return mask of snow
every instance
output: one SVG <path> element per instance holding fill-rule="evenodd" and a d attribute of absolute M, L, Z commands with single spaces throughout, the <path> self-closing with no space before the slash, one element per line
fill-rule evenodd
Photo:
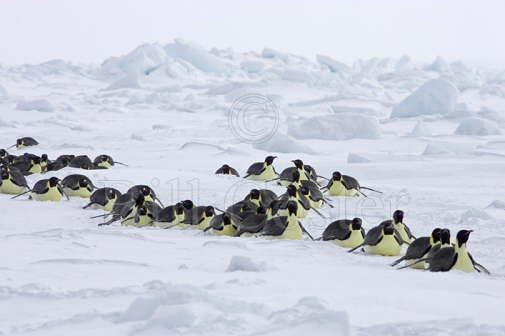
<path fill-rule="evenodd" d="M 496 123 L 492 121 L 479 118 L 468 118 L 463 120 L 462 120 L 458 127 L 455 131 L 455 134 L 462 135 L 471 135 L 482 136 L 502 134 Z"/>
<path fill-rule="evenodd" d="M 46 99 L 37 99 L 33 100 L 27 100 L 18 102 L 16 109 L 24 111 L 31 111 L 33 110 L 41 112 L 54 112 L 55 108 L 51 102 Z"/>
<path fill-rule="evenodd" d="M 336 140 L 342 140 L 358 138 L 365 139 L 376 139 L 381 137 L 379 125 L 376 118 L 361 114 L 353 113 L 338 113 L 334 115 L 321 116 L 305 119 L 293 120 L 289 121 L 289 134 L 298 139 L 313 139 Z"/>
<path fill-rule="evenodd" d="M 7 91 L 1 84 L 0 86 L 0 98 L 8 97 L 7 96 Z"/>
<path fill-rule="evenodd" d="M 335 60 L 328 56 L 320 55 L 316 55 L 316 58 L 319 64 L 328 68 L 329 71 L 333 72 L 338 73 L 344 76 L 350 74 L 351 70 L 346 64 Z"/>
<path fill-rule="evenodd" d="M 402 118 L 414 117 L 424 115 L 446 115 L 451 113 L 455 109 L 459 93 L 457 88 L 447 80 L 443 79 L 435 79 L 427 82 L 419 88 L 397 105 L 394 107 L 391 117 Z"/>
<path fill-rule="evenodd" d="M 89 155 L 107 154 L 129 166 L 115 166 L 111 169 L 86 171 L 70 168 L 46 174 L 26 176 L 29 185 L 49 176 L 63 177 L 74 173 L 85 174 L 98 186 L 112 186 L 124 192 L 134 184 L 150 184 L 166 206 L 190 198 L 198 205 L 211 205 L 222 209 L 242 199 L 253 188 L 268 188 L 280 194 L 286 190 L 272 182 L 258 182 L 232 176 L 218 176 L 213 173 L 226 162 L 243 176 L 250 164 L 275 154 L 274 168 L 279 172 L 292 165 L 292 159 L 301 159 L 327 178 L 334 170 L 356 177 L 361 184 L 384 193 L 366 192 L 368 197 L 332 198 L 333 208 L 321 208 L 324 219 L 312 212 L 301 222 L 317 238 L 328 224 L 337 219 L 361 217 L 366 230 L 389 218 L 395 209 L 405 210 L 405 219 L 416 236 L 427 236 L 435 226 L 448 227 L 453 235 L 462 228 L 474 230 L 467 245 L 474 258 L 492 271 L 491 276 L 453 271 L 441 274 L 407 269 L 399 271 L 389 266 L 394 258 L 352 254 L 330 242 L 224 237 L 189 229 L 132 228 L 115 225 L 98 228 L 100 209 L 83 210 L 84 198 L 48 204 L 0 194 L 0 246 L 4 256 L 0 268 L 0 335 L 65 335 L 308 335 L 378 336 L 395 335 L 504 335 L 503 304 L 505 297 L 505 209 L 503 170 L 505 163 L 505 97 L 483 93 L 487 87 L 503 88 L 503 69 L 491 70 L 445 61 L 450 71 L 442 75 L 407 57 L 366 59 L 348 63 L 345 77 L 338 71 L 338 54 L 311 59 L 270 49 L 242 52 L 225 49 L 207 49 L 179 40 L 165 44 L 146 44 L 96 65 L 78 66 L 59 60 L 42 64 L 0 67 L 0 79 L 10 95 L 0 100 L 0 148 L 11 146 L 20 136 L 33 136 L 41 145 L 9 152 L 16 155 L 29 152 L 54 158 L 62 154 Z M 237 136 L 229 117 L 234 103 L 251 95 L 275 103 L 274 115 L 251 113 L 258 100 L 244 106 L 242 118 L 251 129 L 275 130 L 253 141 Z M 18 102 L 42 99 L 51 103 L 54 113 L 16 110 Z M 456 90 L 468 75 L 475 75 L 471 83 L 486 78 L 482 88 Z M 408 118 L 389 115 L 404 99 L 408 100 Z M 467 118 L 479 118 L 470 122 L 471 135 L 453 134 Z M 474 135 L 491 129 L 500 134 Z"/>

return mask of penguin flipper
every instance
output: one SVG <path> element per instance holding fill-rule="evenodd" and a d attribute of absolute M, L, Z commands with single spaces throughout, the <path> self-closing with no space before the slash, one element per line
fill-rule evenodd
<path fill-rule="evenodd" d="M 82 209 L 86 209 L 95 204 L 98 204 L 95 202 L 91 202 L 86 205 L 82 207 Z"/>
<path fill-rule="evenodd" d="M 392 267 L 393 267 L 397 265 L 400 263 L 404 260 L 405 260 L 405 256 L 404 256 L 400 258 L 395 261 L 391 264 L 389 265 Z"/>
<path fill-rule="evenodd" d="M 298 223 L 304 233 L 306 233 L 309 238 L 313 241 L 314 241 L 314 240 L 313 236 L 309 233 L 301 223 L 299 220 Z"/>
<path fill-rule="evenodd" d="M 351 253 L 360 248 L 366 245 L 364 244 L 366 243 L 361 243 L 361 244 L 347 251 L 349 253 Z"/>
<path fill-rule="evenodd" d="M 398 270 L 399 270 L 411 267 L 412 266 L 418 264 L 422 262 L 428 261 L 431 259 L 429 258 L 424 258 L 420 259 L 414 262 L 403 266 L 398 268 Z"/>
<path fill-rule="evenodd" d="M 485 273 L 489 275 L 491 275 L 490 271 L 482 265 L 476 262 L 473 257 L 469 252 L 468 255 L 470 258 L 475 270 L 477 270 L 479 272 L 483 271 Z"/>

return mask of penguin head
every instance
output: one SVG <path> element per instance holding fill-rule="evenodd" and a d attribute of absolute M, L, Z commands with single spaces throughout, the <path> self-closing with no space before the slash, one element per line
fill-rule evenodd
<path fill-rule="evenodd" d="M 138 207 L 137 212 L 137 213 L 139 216 L 143 216 L 147 215 L 147 209 L 146 207 L 142 205 L 143 206 Z"/>
<path fill-rule="evenodd" d="M 223 225 L 229 225 L 231 224 L 231 220 L 228 214 L 224 213 L 222 217 L 223 223 Z"/>
<path fill-rule="evenodd" d="M 361 230 L 362 224 L 362 220 L 359 218 L 354 218 L 352 221 L 352 230 Z"/>
<path fill-rule="evenodd" d="M 181 202 L 181 205 L 187 210 L 192 209 L 194 206 L 193 202 L 190 200 L 185 200 Z"/>
<path fill-rule="evenodd" d="M 271 165 L 276 157 L 277 156 L 268 156 L 265 158 L 265 162 L 267 165 Z"/>
<path fill-rule="evenodd" d="M 450 244 L 450 230 L 448 229 L 442 229 L 440 235 L 440 240 L 442 244 Z"/>
<path fill-rule="evenodd" d="M 468 240 L 470 235 L 473 230 L 460 230 L 457 234 L 457 238 L 456 236 L 458 246 L 460 247 L 464 244 L 466 244 Z"/>
<path fill-rule="evenodd" d="M 287 187 L 287 192 L 289 196 L 296 197 L 297 191 L 297 189 L 295 185 L 291 184 Z"/>
<path fill-rule="evenodd" d="M 304 169 L 309 175 L 312 179 L 316 179 L 317 176 L 314 175 L 316 175 L 315 170 L 311 167 L 313 166 L 308 165 L 304 165 Z"/>
<path fill-rule="evenodd" d="M 139 194 L 135 199 L 135 203 L 137 207 L 142 206 L 144 204 L 145 200 L 145 198 L 143 194 Z"/>
<path fill-rule="evenodd" d="M 48 155 L 46 154 L 42 154 L 40 160 L 41 163 L 47 164 L 48 160 Z"/>
<path fill-rule="evenodd" d="M 299 159 L 295 159 L 297 160 L 292 160 L 292 161 L 296 167 L 296 168 L 301 169 L 305 168 L 304 167 L 303 161 Z"/>
<path fill-rule="evenodd" d="M 114 190 L 110 188 L 106 190 L 106 195 L 109 200 L 114 199 L 116 196 L 116 194 Z"/>
<path fill-rule="evenodd" d="M 278 199 L 274 200 L 269 204 L 268 209 L 269 210 L 271 211 L 271 215 L 275 215 L 277 212 L 279 208 L 280 200 L 276 200 Z"/>
<path fill-rule="evenodd" d="M 266 214 L 266 210 L 263 206 L 259 206 L 256 210 L 256 212 L 258 215 L 261 214 Z"/>
<path fill-rule="evenodd" d="M 394 224 L 390 221 L 386 221 L 388 222 L 384 225 L 383 230 L 384 235 L 393 235 L 395 231 L 394 226 Z"/>
<path fill-rule="evenodd" d="M 252 199 L 259 200 L 260 196 L 260 193 L 258 189 L 252 189 L 250 192 L 250 198 Z"/>
<path fill-rule="evenodd" d="M 309 189 L 307 187 L 303 186 L 300 189 L 301 194 L 303 194 L 303 195 L 308 197 L 309 193 Z"/>
<path fill-rule="evenodd" d="M 41 162 L 41 158 L 39 157 L 34 158 L 32 160 L 32 164 L 34 165 L 42 163 Z"/>
<path fill-rule="evenodd" d="M 62 165 L 66 167 L 69 165 L 70 161 L 71 160 L 67 157 L 61 157 L 61 159 L 57 159 L 57 161 L 61 162 Z"/>
<path fill-rule="evenodd" d="M 0 158 L 4 158 L 8 156 L 8 152 L 4 149 L 0 149 Z"/>
<path fill-rule="evenodd" d="M 435 228 L 432 232 L 431 236 L 433 240 L 434 243 L 436 243 L 440 241 L 441 239 L 441 231 L 443 231 L 439 228 Z"/>
<path fill-rule="evenodd" d="M 341 173 L 337 171 L 335 172 L 333 172 L 332 177 L 332 179 L 336 181 L 340 181 L 342 177 Z"/>
<path fill-rule="evenodd" d="M 85 178 L 80 178 L 78 182 L 80 188 L 87 188 L 89 185 L 89 181 Z"/>
<path fill-rule="evenodd" d="M 211 217 L 215 215 L 215 211 L 213 206 L 207 206 L 205 209 L 205 216 L 207 217 Z"/>
<path fill-rule="evenodd" d="M 401 210 L 396 210 L 393 214 L 394 223 L 402 223 L 403 221 L 404 216 L 404 212 Z"/>
<path fill-rule="evenodd" d="M 16 163 L 15 162 L 17 157 L 13 155 L 8 155 L 6 158 L 7 162 L 10 164 Z"/>
<path fill-rule="evenodd" d="M 181 202 L 179 202 L 174 205 L 175 214 L 178 215 L 182 215 L 184 211 L 184 208 Z"/>
<path fill-rule="evenodd" d="M 289 201 L 287 204 L 287 208 L 289 216 L 290 215 L 296 215 L 297 211 L 297 203 L 293 201 Z"/>
<path fill-rule="evenodd" d="M 3 180 L 8 180 L 10 176 L 8 170 L 4 169 L 1 169 L 1 173 L 0 173 L 2 181 Z"/>
<path fill-rule="evenodd" d="M 250 205 L 252 203 L 248 202 L 244 202 L 240 208 L 240 211 L 243 212 L 251 211 L 252 209 Z"/>
<path fill-rule="evenodd" d="M 221 169 L 225 174 L 229 174 L 230 172 L 230 166 L 227 164 L 223 164 L 221 168 Z"/>
<path fill-rule="evenodd" d="M 19 148 L 24 146 L 24 141 L 21 137 L 20 139 L 17 139 L 16 143 L 16 147 L 18 147 Z"/>
<path fill-rule="evenodd" d="M 299 182 L 300 180 L 300 174 L 298 170 L 297 170 L 293 172 L 292 176 L 293 178 L 293 182 Z"/>
<path fill-rule="evenodd" d="M 60 180 L 59 178 L 55 177 L 51 177 L 48 181 L 48 183 L 49 187 L 53 188 L 57 186 L 59 184 Z"/>

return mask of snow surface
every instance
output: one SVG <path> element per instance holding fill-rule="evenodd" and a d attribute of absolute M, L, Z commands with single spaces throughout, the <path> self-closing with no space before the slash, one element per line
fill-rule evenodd
<path fill-rule="evenodd" d="M 475 135 L 479 136 L 494 135 L 500 134 L 501 132 L 496 123 L 492 121 L 479 118 L 468 118 L 463 120 L 462 120 L 455 132 L 455 134 L 464 135 Z"/>
<path fill-rule="evenodd" d="M 312 60 L 271 49 L 241 53 L 228 49 L 205 49 L 180 39 L 167 45 L 146 44 L 122 56 L 111 57 L 100 65 L 76 65 L 59 60 L 34 65 L 0 66 L 0 79 L 10 95 L 0 100 L 0 148 L 10 146 L 21 136 L 34 136 L 41 145 L 14 153 L 46 153 L 53 158 L 61 154 L 86 154 L 93 158 L 103 152 L 130 166 L 86 172 L 69 168 L 42 176 L 27 176 L 30 185 L 43 178 L 84 172 L 97 186 L 113 186 L 125 192 L 132 184 L 151 184 L 165 205 L 190 198 L 198 204 L 223 208 L 241 199 L 252 188 L 269 188 L 281 194 L 284 187 L 212 174 L 225 162 L 244 174 L 248 166 L 270 154 L 278 155 L 274 165 L 277 171 L 293 165 L 290 161 L 299 157 L 327 178 L 335 170 L 356 177 L 362 185 L 381 190 L 383 194 L 368 193 L 369 198 L 333 198 L 334 209 L 322 208 L 325 220 L 312 213 L 302 222 L 316 238 L 334 219 L 362 217 L 366 230 L 391 216 L 392 211 L 401 207 L 414 234 L 425 237 L 435 226 L 448 227 L 453 233 L 462 228 L 474 229 L 468 246 L 475 259 L 491 270 L 492 276 L 454 272 L 440 274 L 411 270 L 398 271 L 388 266 L 394 258 L 350 254 L 329 242 L 289 241 L 223 237 L 192 230 L 120 227 L 98 227 L 100 210 L 82 210 L 85 200 L 73 198 L 59 203 L 46 203 L 0 195 L 0 335 L 277 335 L 356 335 L 360 336 L 419 335 L 504 335 L 503 304 L 505 297 L 505 231 L 504 194 L 505 138 L 503 134 L 505 107 L 503 69 L 478 77 L 489 90 L 468 87 L 457 94 L 454 62 L 445 61 L 451 73 L 439 80 L 444 65 L 426 68 L 407 57 L 358 60 L 343 74 L 335 55 Z M 267 134 L 258 142 L 245 142 L 229 127 L 234 106 L 252 93 L 274 103 L 279 123 L 272 137 Z M 493 124 L 501 134 L 473 136 L 454 135 L 463 118 L 476 117 Z M 33 108 L 17 112 L 18 102 L 40 100 L 51 102 L 54 113 L 41 113 Z M 246 108 L 235 110 L 247 121 L 272 126 L 272 115 L 249 115 Z M 465 116 L 458 114 L 457 102 L 464 105 Z M 309 120 L 316 120 L 315 126 L 299 126 Z M 467 67 L 475 75 L 484 72 Z M 393 109 L 399 115 L 389 118 Z"/>

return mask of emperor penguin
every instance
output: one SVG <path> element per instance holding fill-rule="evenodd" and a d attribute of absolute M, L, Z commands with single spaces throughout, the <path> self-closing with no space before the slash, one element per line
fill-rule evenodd
<path fill-rule="evenodd" d="M 332 177 L 328 182 L 327 186 L 323 187 L 322 190 L 328 190 L 331 197 L 332 196 L 345 196 L 350 197 L 357 196 L 361 195 L 366 196 L 361 190 L 363 189 L 373 191 L 378 193 L 382 193 L 381 192 L 370 188 L 361 186 L 357 180 L 353 177 L 346 175 L 341 174 L 341 173 L 337 171 L 332 173 Z"/>
<path fill-rule="evenodd" d="M 446 272 L 453 269 L 465 272 L 483 272 L 487 274 L 491 273 L 482 265 L 476 262 L 472 255 L 467 250 L 466 245 L 468 241 L 470 233 L 474 231 L 471 230 L 460 230 L 457 235 L 456 240 L 456 244 L 453 246 L 442 247 L 430 256 L 419 260 L 415 263 L 428 262 L 428 269 L 432 272 Z M 400 268 L 412 267 L 414 264 L 410 264 Z"/>
<path fill-rule="evenodd" d="M 14 147 L 14 146 L 18 149 L 23 149 L 30 146 L 35 146 L 39 144 L 34 138 L 30 137 L 24 137 L 16 140 L 16 144 L 10 147 Z"/>
<path fill-rule="evenodd" d="M 279 180 L 279 184 L 283 186 L 287 186 L 295 182 L 310 180 L 310 176 L 305 169 L 303 161 L 299 159 L 290 161 L 294 163 L 295 167 L 289 167 L 283 170 L 280 175 Z M 298 173 L 295 178 L 295 172 Z"/>
<path fill-rule="evenodd" d="M 99 155 L 94 159 L 93 164 L 94 166 L 99 167 L 110 168 L 117 164 L 125 166 L 127 166 L 127 165 L 121 162 L 115 161 L 111 156 L 104 154 L 100 155 Z"/>
<path fill-rule="evenodd" d="M 184 207 L 182 203 L 183 202 L 179 202 L 174 205 L 168 206 L 164 208 L 160 211 L 156 220 L 154 224 L 158 227 L 166 229 L 174 226 L 180 223 L 184 218 Z"/>
<path fill-rule="evenodd" d="M 247 194 L 243 201 L 249 201 L 256 204 L 258 206 L 268 207 L 271 202 L 276 199 L 277 199 L 277 195 L 272 191 L 267 189 L 251 189 L 251 190 L 248 195 Z"/>
<path fill-rule="evenodd" d="M 292 184 L 287 187 L 287 192 L 280 197 L 282 202 L 279 209 L 279 214 L 282 216 L 288 216 L 289 211 L 288 206 L 289 201 L 293 201 L 297 203 L 297 210 L 296 214 L 298 218 L 305 218 L 308 214 L 308 213 L 311 208 L 309 200 L 297 189 L 295 185 Z"/>
<path fill-rule="evenodd" d="M 103 210 L 108 212 L 112 211 L 114 205 L 116 201 L 121 195 L 121 194 L 117 189 L 113 188 L 106 187 L 102 188 L 96 190 L 91 194 L 89 203 L 82 208 L 86 209 L 90 207 L 97 207 Z"/>
<path fill-rule="evenodd" d="M 122 221 L 122 225 L 128 225 L 138 227 L 152 226 L 156 222 L 158 218 L 158 214 L 162 211 L 161 207 L 157 204 L 153 202 L 149 201 L 145 201 L 143 205 L 137 207 L 135 213 L 133 213 L 128 217 Z"/>
<path fill-rule="evenodd" d="M 259 206 L 255 214 L 250 214 L 242 220 L 243 221 L 238 222 L 238 231 L 236 232 L 236 236 L 239 237 L 243 235 L 246 236 L 250 236 L 258 233 L 262 231 L 268 219 L 269 219 L 266 213 L 266 209 L 262 206 Z"/>
<path fill-rule="evenodd" d="M 146 201 L 143 194 L 139 193 L 134 196 L 130 193 L 125 193 L 120 196 L 116 201 L 113 206 L 112 211 L 108 214 L 101 216 L 95 216 L 98 217 L 105 217 L 112 216 L 112 218 L 105 222 L 98 224 L 100 226 L 109 225 L 121 219 L 126 219 L 134 216 L 138 208 L 143 205 Z"/>
<path fill-rule="evenodd" d="M 57 171 L 62 169 L 68 166 L 70 162 L 69 158 L 65 156 L 62 156 L 53 161 L 49 161 L 46 168 L 46 171 Z"/>
<path fill-rule="evenodd" d="M 210 222 L 215 216 L 215 211 L 214 207 L 210 206 L 198 206 L 193 208 L 186 212 L 185 219 L 180 223 L 189 225 L 189 227 L 203 230 L 208 227 Z"/>
<path fill-rule="evenodd" d="M 401 210 L 396 210 L 393 214 L 393 220 L 395 228 L 400 234 L 405 244 L 410 244 L 415 238 L 412 234 L 410 229 L 407 225 L 403 223 L 404 216 L 404 212 Z"/>
<path fill-rule="evenodd" d="M 157 196 L 153 189 L 146 185 L 136 185 L 128 189 L 127 193 L 133 195 L 131 196 L 135 198 L 137 195 L 142 194 L 147 201 L 156 201 L 162 206 L 164 205 L 163 204 L 159 198 Z"/>
<path fill-rule="evenodd" d="M 15 162 L 11 164 L 11 167 L 17 168 L 22 174 L 26 176 L 26 175 L 37 174 L 42 172 L 40 157 L 36 156 L 20 156 L 16 158 Z"/>
<path fill-rule="evenodd" d="M 23 174 L 19 170 L 15 169 L 7 169 L 2 167 L 0 170 L 0 177 L 1 175 L 0 184 L 0 193 L 15 195 L 24 194 L 29 188 L 27 182 Z"/>
<path fill-rule="evenodd" d="M 211 221 L 209 222 L 209 226 L 204 229 L 204 232 L 211 230 L 214 234 L 226 236 L 235 236 L 237 232 L 237 227 L 231 222 L 230 215 L 226 213 L 222 213 L 213 217 Z"/>
<path fill-rule="evenodd" d="M 404 261 L 409 263 L 417 260 L 426 257 L 435 244 L 440 244 L 441 234 L 441 228 L 435 228 L 429 237 L 421 237 L 414 240 L 408 247 L 404 256 L 401 257 L 391 264 L 391 266 L 395 266 Z M 425 263 L 419 263 L 414 266 L 414 268 L 423 269 L 425 268 Z"/>
<path fill-rule="evenodd" d="M 220 168 L 216 170 L 215 174 L 229 175 L 233 175 L 237 177 L 239 177 L 239 174 L 237 170 L 231 167 L 227 164 L 223 164 Z"/>
<path fill-rule="evenodd" d="M 9 157 L 9 153 L 4 149 L 0 149 L 0 160 L 3 159 L 5 159 L 8 155 Z"/>
<path fill-rule="evenodd" d="M 297 215 L 297 210 L 298 206 L 295 201 L 288 201 L 287 208 L 288 212 L 287 216 L 275 217 L 269 220 L 267 220 L 260 234 L 261 237 L 272 238 L 286 239 L 295 240 L 299 240 L 303 239 L 304 232 L 308 234 L 310 238 L 312 236 L 307 232 L 299 221 Z"/>
<path fill-rule="evenodd" d="M 70 161 L 68 165 L 69 167 L 74 168 L 86 169 L 87 170 L 91 169 L 95 167 L 93 163 L 90 158 L 86 155 L 80 155 L 78 156 L 74 156 Z"/>
<path fill-rule="evenodd" d="M 257 162 L 252 164 L 248 169 L 246 174 L 243 178 L 248 178 L 254 180 L 263 181 L 267 181 L 277 179 L 279 176 L 275 170 L 272 164 L 276 157 L 277 156 L 267 156 L 264 162 Z"/>
<path fill-rule="evenodd" d="M 88 177 L 80 174 L 71 174 L 64 178 L 61 182 L 63 189 L 68 196 L 75 196 L 83 198 L 90 198 L 91 195 L 94 189 L 97 189 Z"/>
<path fill-rule="evenodd" d="M 353 220 L 345 219 L 337 220 L 329 224 L 322 234 L 322 240 L 332 242 L 342 247 L 349 248 L 354 248 L 360 245 L 364 242 L 365 235 L 365 231 L 362 226 L 362 220 L 358 218 L 351 219 Z"/>
<path fill-rule="evenodd" d="M 401 251 L 401 247 L 403 243 L 402 239 L 399 233 L 395 229 L 392 220 L 388 220 L 369 230 L 365 235 L 364 242 L 348 251 L 348 252 L 352 252 L 363 246 L 366 254 L 371 254 L 387 256 L 398 256 Z"/>
<path fill-rule="evenodd" d="M 30 195 L 30 199 L 41 201 L 60 201 L 65 194 L 61 185 L 60 184 L 60 180 L 56 177 L 52 177 L 49 179 L 45 179 L 37 181 L 31 190 Z"/>
<path fill-rule="evenodd" d="M 232 222 L 237 226 L 239 221 L 245 219 L 248 215 L 256 213 L 258 206 L 257 204 L 249 200 L 244 200 L 236 203 L 230 206 L 226 209 L 226 213 L 230 214 Z"/>

